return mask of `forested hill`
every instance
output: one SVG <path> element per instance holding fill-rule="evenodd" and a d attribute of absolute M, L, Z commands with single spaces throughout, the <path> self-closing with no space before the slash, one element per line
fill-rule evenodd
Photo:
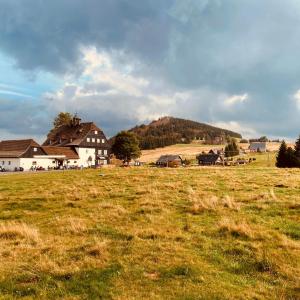
<path fill-rule="evenodd" d="M 237 138 L 241 138 L 241 134 L 228 130 L 219 128 L 202 123 L 199 123 L 194 121 L 171 117 L 164 117 L 152 122 L 148 125 L 143 125 L 137 126 L 129 130 L 137 135 L 140 141 L 140 145 L 141 149 L 152 149 L 166 146 L 181 143 L 189 143 L 195 140 L 201 140 L 207 144 L 223 144 L 228 136 Z"/>

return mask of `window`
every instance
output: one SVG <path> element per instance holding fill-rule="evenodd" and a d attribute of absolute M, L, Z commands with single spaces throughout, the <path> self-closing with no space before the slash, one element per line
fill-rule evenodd
<path fill-rule="evenodd" d="M 104 155 L 107 155 L 107 150 L 104 150 Z"/>
<path fill-rule="evenodd" d="M 34 152 L 37 152 L 37 148 L 35 146 L 33 149 Z"/>
<path fill-rule="evenodd" d="M 56 160 L 52 161 L 52 165 L 53 164 L 57 163 L 54 161 Z"/>
<path fill-rule="evenodd" d="M 32 165 L 37 165 L 37 163 L 38 162 L 34 161 L 33 160 Z"/>
<path fill-rule="evenodd" d="M 97 135 L 98 133 L 97 129 L 96 131 L 95 129 L 94 134 Z"/>
<path fill-rule="evenodd" d="M 11 165 L 11 161 L 8 161 L 8 165 Z"/>
<path fill-rule="evenodd" d="M 74 164 L 78 163 L 76 162 L 78 161 L 74 161 Z"/>
<path fill-rule="evenodd" d="M 92 142 L 95 143 L 95 138 L 92 138 Z"/>
<path fill-rule="evenodd" d="M 100 139 L 97 139 L 97 143 L 100 143 Z"/>
<path fill-rule="evenodd" d="M 102 143 L 105 143 L 105 139 L 102 139 Z"/>
<path fill-rule="evenodd" d="M 89 143 L 90 142 L 90 138 L 87 138 L 87 142 Z"/>
<path fill-rule="evenodd" d="M 2 161 L 2 165 L 5 165 L 5 161 Z"/>
<path fill-rule="evenodd" d="M 102 150 L 99 149 L 98 152 L 98 154 L 102 155 L 100 154 L 102 154 Z"/>

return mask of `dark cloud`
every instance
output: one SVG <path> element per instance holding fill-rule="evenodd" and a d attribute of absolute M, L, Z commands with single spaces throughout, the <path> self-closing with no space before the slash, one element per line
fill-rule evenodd
<path fill-rule="evenodd" d="M 73 73 L 80 77 L 81 72 L 85 67 L 82 63 L 81 46 L 95 46 L 99 51 L 120 52 L 119 63 L 131 61 L 136 65 L 131 74 L 149 79 L 158 95 L 167 90 L 190 92 L 192 95 L 185 104 L 185 110 L 178 106 L 163 110 L 159 107 L 156 113 L 165 112 L 189 118 L 211 122 L 226 122 L 235 121 L 252 127 L 256 130 L 270 135 L 295 136 L 299 130 L 299 111 L 292 95 L 300 88 L 300 61 L 298 57 L 300 42 L 300 3 L 294 0 L 247 0 L 241 1 L 231 0 L 68 0 L 0 0 L 0 51 L 14 58 L 18 67 L 29 71 L 42 70 L 60 74 Z M 111 133 L 116 130 L 130 125 L 140 118 L 116 111 L 107 111 L 101 124 Z M 149 105 L 149 90 L 148 95 L 136 97 L 117 95 L 112 102 L 121 107 L 143 105 Z M 223 106 L 222 101 L 225 96 L 245 94 L 249 94 L 249 100 L 242 104 L 228 108 Z M 103 92 L 110 87 L 102 84 L 91 82 L 84 86 L 84 92 Z M 97 118 L 96 113 L 88 109 L 91 105 L 86 105 L 83 111 L 87 118 Z M 105 101 L 106 96 L 96 98 L 86 98 L 77 101 Z M 72 94 L 72 86 L 65 90 L 65 97 Z M 14 103 L 16 110 L 20 108 L 19 104 Z M 150 112 L 154 114 L 156 109 L 151 108 Z M 202 94 L 204 89 L 211 92 Z M 97 113 L 103 113 L 103 109 L 99 109 Z M 217 95 L 224 95 L 222 99 Z"/>

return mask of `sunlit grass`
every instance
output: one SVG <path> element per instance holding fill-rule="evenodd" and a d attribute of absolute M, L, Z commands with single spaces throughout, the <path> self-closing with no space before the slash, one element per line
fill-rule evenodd
<path fill-rule="evenodd" d="M 0 177 L 0 299 L 12 299 L 24 297 L 28 299 L 239 299 L 298 299 L 299 294 L 300 262 L 300 171 L 271 168 L 265 166 L 258 155 L 257 161 L 251 166 L 242 167 L 184 168 L 180 169 L 128 168 L 13 175 Z"/>

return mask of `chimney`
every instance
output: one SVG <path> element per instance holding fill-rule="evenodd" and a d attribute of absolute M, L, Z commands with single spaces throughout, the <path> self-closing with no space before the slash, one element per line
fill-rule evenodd
<path fill-rule="evenodd" d="M 81 117 L 80 119 L 77 115 L 77 113 L 76 113 L 73 118 L 72 123 L 73 126 L 76 127 L 74 126 L 79 126 L 81 122 Z"/>

